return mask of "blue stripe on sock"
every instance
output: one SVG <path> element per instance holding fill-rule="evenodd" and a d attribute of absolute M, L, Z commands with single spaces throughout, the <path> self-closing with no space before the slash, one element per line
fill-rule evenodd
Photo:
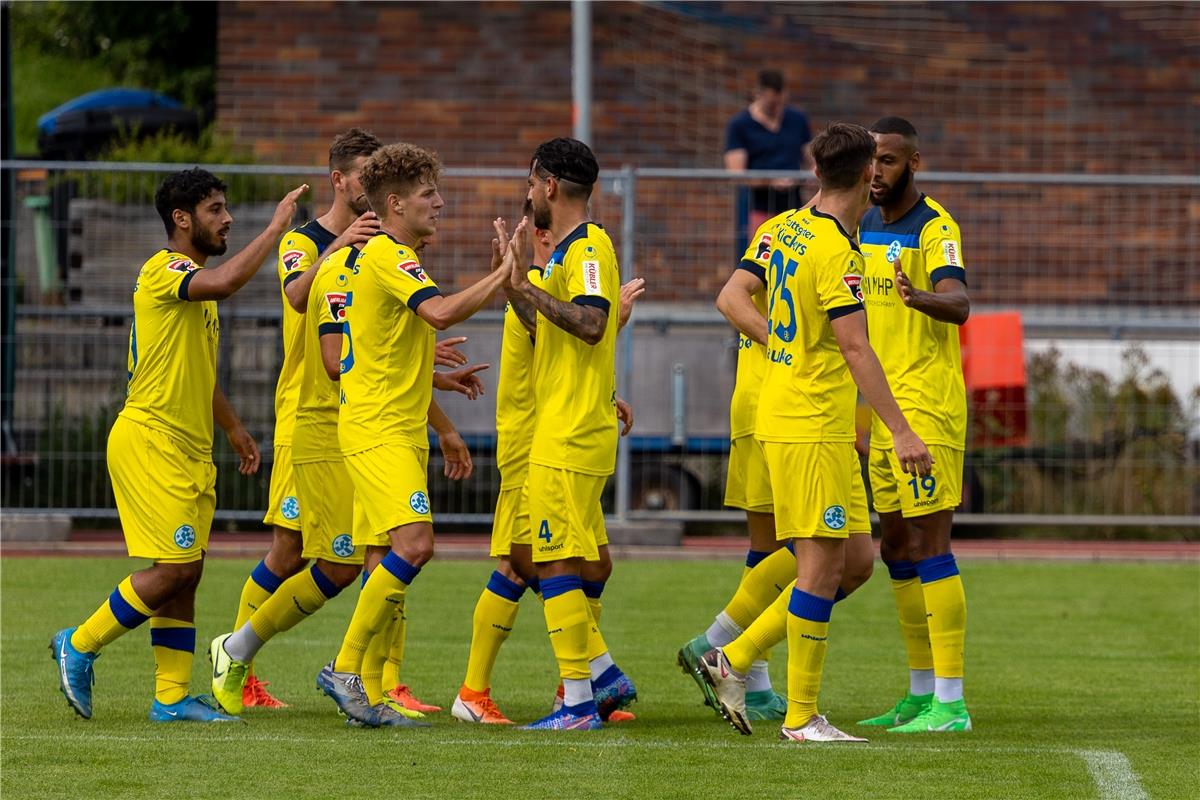
<path fill-rule="evenodd" d="M 843 600 L 848 596 L 846 592 L 839 586 L 835 594 L 834 603 L 837 603 Z"/>
<path fill-rule="evenodd" d="M 789 603 L 789 613 L 800 618 L 816 622 L 829 622 L 834 602 L 833 600 L 819 597 L 803 591 L 794 587 Z"/>
<path fill-rule="evenodd" d="M 310 575 L 321 592 L 325 595 L 327 599 L 332 599 L 340 593 L 341 589 L 331 579 L 318 569 L 317 563 L 313 563 L 310 568 Z"/>
<path fill-rule="evenodd" d="M 274 593 L 283 582 L 283 578 L 274 574 L 266 565 L 264 560 L 259 562 L 253 570 L 250 577 L 254 582 L 267 592 Z"/>
<path fill-rule="evenodd" d="M 518 602 L 526 588 L 509 579 L 498 571 L 494 571 L 490 577 L 487 586 L 487 590 L 501 597 L 514 602 Z"/>
<path fill-rule="evenodd" d="M 601 596 L 605 587 L 605 581 L 599 581 L 581 580 L 582 588 L 585 596 L 598 600 Z"/>
<path fill-rule="evenodd" d="M 886 561 L 884 562 L 889 572 L 890 578 L 897 581 L 909 580 L 918 576 L 917 566 L 909 561 L 904 560 L 902 561 Z"/>
<path fill-rule="evenodd" d="M 390 550 L 382 560 L 380 565 L 399 580 L 405 584 L 410 584 L 420 572 L 420 568 L 415 566 L 394 552 Z"/>
<path fill-rule="evenodd" d="M 745 564 L 747 568 L 753 568 L 764 559 L 770 555 L 770 551 L 759 551 L 750 549 L 747 552 Z"/>
<path fill-rule="evenodd" d="M 175 627 L 159 628 L 150 629 L 150 640 L 152 646 L 161 647 L 187 652 L 195 653 L 196 635 L 195 627 Z"/>
<path fill-rule="evenodd" d="M 108 599 L 110 609 L 117 620 L 123 627 L 130 629 L 136 628 L 147 621 L 149 617 L 143 614 L 124 599 L 118 587 L 113 590 Z"/>
<path fill-rule="evenodd" d="M 532 577 L 526 581 L 528 588 L 536 594 L 541 594 L 541 587 L 539 579 L 536 577 Z"/>
<path fill-rule="evenodd" d="M 580 577 L 575 575 L 562 575 L 548 578 L 541 581 L 541 585 L 543 600 L 548 600 L 575 590 L 582 590 L 582 581 Z"/>
<path fill-rule="evenodd" d="M 922 583 L 929 583 L 960 574 L 952 552 L 941 555 L 919 561 L 916 566 L 916 570 Z"/>
<path fill-rule="evenodd" d="M 784 546 L 790 552 L 795 555 L 794 543 L 794 539 L 788 539 Z"/>

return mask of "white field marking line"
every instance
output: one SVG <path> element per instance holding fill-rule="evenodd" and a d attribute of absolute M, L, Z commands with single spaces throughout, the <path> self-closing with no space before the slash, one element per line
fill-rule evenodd
<path fill-rule="evenodd" d="M 1094 750 L 1076 750 L 1075 752 L 1085 763 L 1098 789 L 1098 795 L 1101 800 L 1148 800 L 1148 796 L 1143 789 L 1137 775 L 1125 754 L 1118 751 Z"/>

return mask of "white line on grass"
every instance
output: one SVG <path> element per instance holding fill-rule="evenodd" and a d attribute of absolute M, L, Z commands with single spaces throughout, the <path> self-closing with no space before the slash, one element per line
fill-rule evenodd
<path fill-rule="evenodd" d="M 1085 763 L 1098 789 L 1098 794 L 1101 800 L 1147 800 L 1148 796 L 1143 789 L 1137 775 L 1125 754 L 1118 751 L 1090 750 L 1076 750 L 1075 752 Z"/>

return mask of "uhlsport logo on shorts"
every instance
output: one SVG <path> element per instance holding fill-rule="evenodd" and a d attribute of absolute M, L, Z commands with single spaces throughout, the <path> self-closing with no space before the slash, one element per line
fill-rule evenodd
<path fill-rule="evenodd" d="M 417 491 L 411 494 L 409 502 L 412 510 L 419 514 L 425 514 L 429 512 L 429 503 L 427 495 L 422 491 Z"/>
<path fill-rule="evenodd" d="M 189 549 L 195 544 L 196 536 L 195 531 L 193 527 L 185 524 L 180 526 L 175 530 L 173 538 L 177 546 L 182 549 Z"/>
<path fill-rule="evenodd" d="M 845 527 L 846 523 L 846 514 L 844 508 L 840 505 L 833 505 L 825 509 L 823 516 L 824 522 L 830 529 L 839 530 Z"/>
<path fill-rule="evenodd" d="M 332 543 L 332 552 L 339 557 L 346 558 L 354 554 L 354 546 L 350 535 L 345 533 L 335 537 Z"/>
<path fill-rule="evenodd" d="M 286 519 L 290 520 L 294 520 L 298 518 L 300 514 L 300 505 L 298 499 L 293 496 L 288 496 L 283 501 L 281 505 L 281 512 Z"/>
<path fill-rule="evenodd" d="M 893 262 L 900 257 L 902 248 L 900 242 L 897 240 L 893 240 L 886 251 L 886 257 L 889 262 Z"/>

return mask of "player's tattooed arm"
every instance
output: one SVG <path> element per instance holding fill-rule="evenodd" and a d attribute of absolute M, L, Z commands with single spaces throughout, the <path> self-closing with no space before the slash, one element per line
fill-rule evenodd
<path fill-rule="evenodd" d="M 507 288 L 506 293 L 511 306 L 516 314 L 518 318 L 531 335 L 536 335 L 536 308 L 518 292 L 515 289 Z"/>
<path fill-rule="evenodd" d="M 607 325 L 608 311 L 599 308 L 558 300 L 529 282 L 527 277 L 523 277 L 523 281 L 519 282 L 514 271 L 513 289 L 551 323 L 591 345 L 598 344 L 603 337 Z"/>

